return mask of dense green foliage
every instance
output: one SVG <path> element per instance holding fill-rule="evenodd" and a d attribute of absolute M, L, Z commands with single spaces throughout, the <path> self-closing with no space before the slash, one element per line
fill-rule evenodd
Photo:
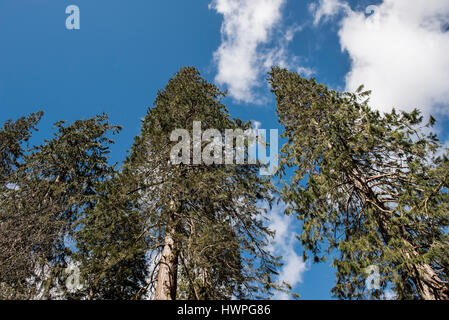
<path fill-rule="evenodd" d="M 224 133 L 225 129 L 249 128 L 250 123 L 244 123 L 237 119 L 231 119 L 220 99 L 225 95 L 215 86 L 205 81 L 194 68 L 183 68 L 177 74 L 157 96 L 154 108 L 150 109 L 142 124 L 142 132 L 136 139 L 130 156 L 125 166 L 125 174 L 132 177 L 139 192 L 139 209 L 145 212 L 151 239 L 151 249 L 156 250 L 153 256 L 163 256 L 155 266 L 159 271 L 161 263 L 169 263 L 173 269 L 169 272 L 179 272 L 180 290 L 171 291 L 171 298 L 206 299 L 229 299 L 233 297 L 246 298 L 269 294 L 273 285 L 272 275 L 278 264 L 265 247 L 272 234 L 264 225 L 260 203 L 264 201 L 271 202 L 271 194 L 274 190 L 269 180 L 258 175 L 260 165 L 236 165 L 212 164 L 172 165 L 170 161 L 170 150 L 177 143 L 170 141 L 170 133 L 177 128 L 186 128 L 193 137 L 193 121 L 201 121 L 203 130 L 214 128 Z M 167 249 L 172 256 L 173 261 L 163 262 Z M 168 248 L 167 237 L 174 243 Z"/>
<path fill-rule="evenodd" d="M 237 150 L 232 151 L 233 163 L 222 164 L 217 157 L 210 163 L 201 162 L 173 163 L 172 152 L 179 141 L 173 141 L 172 133 L 177 129 L 186 129 L 190 147 L 223 152 L 227 129 L 248 131 L 252 124 L 231 118 L 222 100 L 226 95 L 191 67 L 181 69 L 158 94 L 153 106 L 142 121 L 141 130 L 122 166 L 112 165 L 109 158 L 111 139 L 121 128 L 110 124 L 105 114 L 72 123 L 57 122 L 55 135 L 38 146 L 29 146 L 29 142 L 43 114 L 39 112 L 4 124 L 0 131 L 0 299 L 233 299 L 269 298 L 277 290 L 287 291 L 288 284 L 276 282 L 280 262 L 268 248 L 274 234 L 267 227 L 266 210 L 276 198 L 276 190 L 271 179 L 259 174 L 262 164 L 236 164 Z M 449 299 L 449 157 L 436 136 L 430 132 L 435 118 L 424 124 L 420 111 L 381 113 L 369 107 L 369 94 L 362 87 L 355 93 L 338 92 L 284 69 L 272 68 L 269 79 L 277 104 L 277 112 L 287 142 L 282 148 L 280 175 L 284 184 L 280 196 L 286 204 L 286 214 L 295 214 L 301 223 L 300 239 L 306 260 L 311 256 L 316 263 L 332 258 L 336 271 L 336 284 L 331 293 L 342 299 L 383 298 L 387 290 L 392 290 L 398 299 Z M 201 130 L 216 129 L 217 136 L 203 138 L 198 147 L 192 140 L 195 134 L 194 122 L 201 122 Z M 378 271 L 378 277 L 370 278 L 369 271 Z"/>
<path fill-rule="evenodd" d="M 363 92 L 363 86 L 354 94 L 337 92 L 317 83 L 314 79 L 307 80 L 295 73 L 279 68 L 272 68 L 269 80 L 276 98 L 278 115 L 288 141 L 282 148 L 284 172 L 289 168 L 294 168 L 293 176 L 283 189 L 282 197 L 289 205 L 288 214 L 295 213 L 302 224 L 302 232 L 299 237 L 307 255 L 311 254 L 316 263 L 330 256 L 335 257 L 333 265 L 337 268 L 337 282 L 332 292 L 339 298 L 381 298 L 386 288 L 392 287 L 398 299 L 420 298 L 425 299 L 449 299 L 449 193 L 449 160 L 435 135 L 427 133 L 435 120 L 431 118 L 428 125 L 423 125 L 419 111 L 408 113 L 395 111 L 383 115 L 369 107 L 369 92 Z M 380 275 L 378 288 L 367 287 L 365 281 L 367 277 L 366 270 L 371 266 L 377 267 Z"/>
<path fill-rule="evenodd" d="M 0 202 L 0 244 L 1 248 L 0 273 L 0 293 L 3 298 L 48 298 L 61 294 L 60 285 L 65 279 L 64 270 L 70 262 L 71 249 L 66 245 L 74 230 L 74 223 L 86 207 L 94 206 L 96 200 L 96 186 L 111 175 L 112 169 L 107 163 L 108 144 L 112 141 L 105 137 L 109 131 L 119 129 L 108 124 L 104 115 L 83 121 L 78 121 L 66 126 L 63 121 L 56 124 L 57 131 L 53 139 L 47 140 L 41 145 L 28 149 L 23 149 L 23 141 L 29 140 L 30 132 L 41 118 L 41 112 L 12 123 L 8 122 L 1 134 L 3 140 L 10 141 L 6 147 L 2 147 L 3 180 L 1 185 Z"/>
<path fill-rule="evenodd" d="M 193 121 L 201 121 L 203 130 L 213 127 L 223 133 L 227 129 L 249 129 L 251 124 L 231 118 L 221 100 L 225 96 L 217 87 L 204 80 L 193 67 L 180 70 L 158 94 L 154 107 L 149 109 L 128 158 L 120 169 L 108 163 L 110 135 L 119 131 L 119 127 L 111 126 L 104 115 L 67 125 L 63 122 L 57 123 L 55 136 L 41 145 L 26 150 L 24 146 L 41 117 L 40 113 L 5 124 L 0 134 L 1 153 L 0 236 L 0 298 L 8 299 L 55 298 L 82 299 L 220 299 L 269 297 L 274 290 L 285 288 L 274 281 L 279 263 L 266 247 L 273 234 L 266 226 L 263 207 L 271 203 L 274 190 L 270 180 L 259 175 L 260 165 L 230 165 L 218 164 L 175 165 L 170 162 L 170 151 L 176 143 L 169 140 L 171 132 L 178 128 L 192 129 Z"/>

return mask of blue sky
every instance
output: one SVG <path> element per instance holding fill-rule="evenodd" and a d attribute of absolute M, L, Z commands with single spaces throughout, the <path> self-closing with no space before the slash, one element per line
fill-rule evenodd
<path fill-rule="evenodd" d="M 362 83 L 374 91 L 372 106 L 386 112 L 394 105 L 401 109 L 422 108 L 425 114 L 435 114 L 440 121 L 438 129 L 443 140 L 448 136 L 449 72 L 449 34 L 442 26 L 449 21 L 449 5 L 447 0 L 394 0 L 311 0 L 307 1 L 285 0 L 201 0 L 190 1 L 175 0 L 159 1 L 137 0 L 0 0 L 0 122 L 42 109 L 46 113 L 35 140 L 49 136 L 54 122 L 87 118 L 102 112 L 108 113 L 113 123 L 122 125 L 124 129 L 116 139 L 112 161 L 122 161 L 140 127 L 140 120 L 152 104 L 157 93 L 177 70 L 184 66 L 196 66 L 204 77 L 230 92 L 226 102 L 232 116 L 261 122 L 261 128 L 278 128 L 273 99 L 265 81 L 269 65 L 277 64 L 316 78 L 333 88 L 350 90 Z M 278 239 L 277 251 L 285 257 L 286 266 L 281 275 L 293 282 L 295 291 L 305 299 L 328 299 L 334 280 L 334 271 L 327 265 L 297 264 L 302 249 L 294 238 L 297 223 L 281 214 L 282 206 L 273 211 L 273 227 L 283 232 Z M 66 8 L 70 4 L 80 8 L 81 30 L 66 30 Z"/>

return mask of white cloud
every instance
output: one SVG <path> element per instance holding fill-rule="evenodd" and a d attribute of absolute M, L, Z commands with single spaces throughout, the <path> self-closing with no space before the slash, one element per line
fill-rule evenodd
<path fill-rule="evenodd" d="M 340 13 L 341 11 L 348 12 L 351 10 L 348 4 L 339 0 L 320 0 L 319 6 L 317 3 L 311 3 L 309 8 L 314 14 L 314 25 L 317 25 L 323 18 L 327 21 L 330 18 Z"/>
<path fill-rule="evenodd" d="M 209 7 L 213 9 L 218 13 L 223 15 L 223 21 L 221 29 L 222 41 L 214 56 L 218 71 L 215 80 L 220 84 L 227 86 L 232 97 L 239 101 L 255 103 L 260 102 L 253 90 L 264 82 L 264 74 L 272 65 L 291 66 L 298 61 L 296 57 L 290 57 L 286 49 L 287 45 L 293 38 L 295 33 L 302 29 L 297 26 L 288 28 L 283 32 L 279 32 L 282 20 L 282 8 L 286 0 L 214 0 Z"/>
<path fill-rule="evenodd" d="M 449 32 L 445 32 L 445 26 L 449 20 L 449 0 L 385 0 L 378 7 L 370 6 L 369 9 L 375 9 L 373 14 L 369 15 L 370 10 L 363 12 L 353 11 L 346 2 L 339 0 L 320 0 L 319 4 L 311 7 L 314 14 L 316 23 L 343 14 L 339 27 L 339 36 L 342 49 L 348 53 L 352 61 L 351 69 L 346 78 L 346 90 L 354 91 L 361 83 L 368 89 L 374 90 L 371 100 L 371 105 L 382 111 L 389 111 L 394 107 L 398 109 L 409 111 L 415 108 L 420 108 L 425 114 L 434 113 L 449 113 Z"/>
<path fill-rule="evenodd" d="M 271 249 L 274 254 L 282 257 L 283 265 L 278 278 L 279 281 L 284 281 L 294 287 L 302 282 L 304 272 L 307 271 L 306 263 L 302 259 L 295 250 L 295 246 L 298 242 L 296 236 L 296 226 L 294 217 L 285 215 L 284 210 L 285 206 L 283 204 L 274 206 L 271 210 L 268 211 L 268 216 L 270 220 L 269 228 L 276 232 L 274 240 Z M 281 300 L 287 300 L 291 297 L 285 293 L 277 293 L 274 298 Z"/>

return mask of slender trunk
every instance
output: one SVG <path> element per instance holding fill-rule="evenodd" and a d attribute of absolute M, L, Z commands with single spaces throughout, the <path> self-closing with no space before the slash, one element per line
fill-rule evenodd
<path fill-rule="evenodd" d="M 177 288 L 178 258 L 178 245 L 175 240 L 177 225 L 176 213 L 178 209 L 174 200 L 170 201 L 170 210 L 172 214 L 168 222 L 164 241 L 164 245 L 159 263 L 159 267 L 157 279 L 157 284 L 155 294 L 155 300 L 176 300 Z"/>
<path fill-rule="evenodd" d="M 410 277 L 416 287 L 418 292 L 422 299 L 427 300 L 449 300 L 449 288 L 447 282 L 442 281 L 431 265 L 424 263 L 413 263 L 408 269 Z M 359 175 L 355 168 L 352 173 L 352 180 L 355 185 L 361 192 L 365 202 L 369 202 L 376 205 L 380 209 L 379 214 L 377 217 L 377 222 L 385 243 L 387 246 L 390 239 L 389 217 L 385 212 L 391 211 L 378 198 L 376 193 L 370 187 L 364 178 Z M 413 249 L 413 245 L 408 241 L 406 231 L 402 230 L 401 234 L 403 243 L 407 249 L 402 250 L 402 254 L 408 259 L 412 259 L 418 257 L 419 253 Z"/>
<path fill-rule="evenodd" d="M 177 247 L 174 238 L 174 234 L 175 230 L 171 227 L 165 235 L 165 241 L 164 246 L 159 263 L 159 267 L 157 279 L 157 284 L 155 294 L 155 300 L 176 300 L 177 284 L 178 262 L 178 256 Z"/>

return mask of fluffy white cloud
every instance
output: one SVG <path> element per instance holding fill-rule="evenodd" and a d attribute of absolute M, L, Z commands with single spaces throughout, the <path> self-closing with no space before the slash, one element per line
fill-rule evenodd
<path fill-rule="evenodd" d="M 283 266 L 280 272 L 278 280 L 287 282 L 289 284 L 293 287 L 302 282 L 303 275 L 307 270 L 306 264 L 303 260 L 301 256 L 298 255 L 295 249 L 295 244 L 299 244 L 296 237 L 297 231 L 294 217 L 285 215 L 284 213 L 284 205 L 282 204 L 273 207 L 269 212 L 270 223 L 269 228 L 276 232 L 274 240 L 271 249 L 274 254 L 282 257 Z M 281 300 L 287 300 L 291 297 L 285 293 L 279 293 L 273 298 Z"/>
<path fill-rule="evenodd" d="M 318 5 L 310 6 L 315 16 L 315 24 L 337 15 L 343 15 L 339 28 L 339 36 L 342 49 L 347 51 L 352 61 L 352 67 L 346 78 L 346 89 L 353 91 L 361 84 L 365 84 L 365 88 L 374 90 L 371 100 L 372 105 L 382 111 L 389 111 L 394 107 L 398 109 L 410 111 L 414 108 L 420 108 L 425 114 L 434 113 L 449 113 L 449 33 L 446 26 L 449 19 L 449 0 L 385 0 L 378 6 L 369 6 L 365 13 L 352 10 L 348 4 L 341 0 L 320 0 Z"/>
<path fill-rule="evenodd" d="M 224 16 L 221 29 L 222 43 L 214 54 L 214 58 L 218 71 L 215 80 L 220 84 L 227 86 L 232 97 L 239 101 L 257 103 L 259 99 L 254 93 L 254 89 L 262 84 L 264 79 L 263 74 L 273 65 L 288 66 L 290 67 L 297 62 L 297 58 L 290 57 L 286 49 L 287 44 L 292 40 L 295 33 L 299 31 L 301 27 L 291 27 L 283 32 L 278 32 L 282 19 L 282 8 L 286 0 L 214 0 L 209 7 Z M 304 68 L 299 71 L 308 72 L 312 71 Z M 278 36 L 274 41 L 274 34 Z"/>

